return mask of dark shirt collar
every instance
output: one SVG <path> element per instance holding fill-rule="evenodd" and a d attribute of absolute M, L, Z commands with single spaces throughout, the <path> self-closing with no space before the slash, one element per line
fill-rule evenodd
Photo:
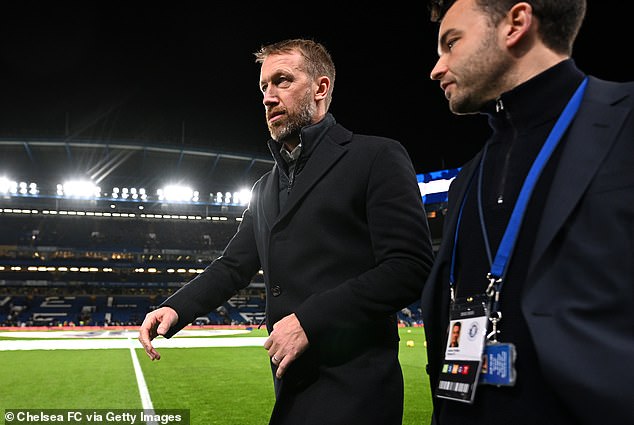
<path fill-rule="evenodd" d="M 486 104 L 482 112 L 489 116 L 489 125 L 495 130 L 506 125 L 511 124 L 520 132 L 534 127 L 559 116 L 585 76 L 576 66 L 573 59 L 566 59 L 509 91 L 504 93 L 497 99 Z M 501 101 L 502 107 L 501 111 L 498 106 Z"/>
<path fill-rule="evenodd" d="M 298 160 L 302 150 L 302 145 L 300 142 L 290 153 L 287 149 L 286 146 L 282 145 L 280 149 L 280 154 L 287 164 L 290 164 L 295 162 Z"/>

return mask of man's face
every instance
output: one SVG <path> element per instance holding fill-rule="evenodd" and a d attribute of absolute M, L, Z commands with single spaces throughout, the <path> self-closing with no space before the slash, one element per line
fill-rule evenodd
<path fill-rule="evenodd" d="M 267 124 L 272 138 L 277 141 L 282 142 L 290 136 L 298 134 L 301 128 L 312 123 L 317 109 L 313 93 L 317 86 L 303 69 L 304 60 L 299 52 L 271 55 L 266 58 L 262 64 L 260 76 L 260 88 L 263 94 L 263 103 L 265 107 Z"/>
<path fill-rule="evenodd" d="M 431 79 L 438 81 L 449 103 L 450 110 L 457 114 L 467 114 L 479 112 L 483 104 L 497 97 L 501 91 L 506 74 L 512 63 L 504 50 L 500 27 L 493 27 L 486 13 L 476 7 L 475 0 L 458 0 L 447 12 L 440 24 L 438 42 L 439 58 L 430 75 Z"/>
<path fill-rule="evenodd" d="M 451 337 L 451 341 L 452 345 L 457 345 L 459 339 L 461 326 L 457 325 L 454 325 L 452 328 Z"/>

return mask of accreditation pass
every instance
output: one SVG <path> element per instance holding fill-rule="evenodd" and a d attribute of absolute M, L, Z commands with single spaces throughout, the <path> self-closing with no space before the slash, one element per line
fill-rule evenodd
<path fill-rule="evenodd" d="M 462 300 L 457 300 L 452 304 L 450 313 L 449 334 L 444 358 L 439 379 L 439 383 L 436 393 L 437 397 L 468 403 L 473 403 L 474 398 L 480 372 L 486 336 L 488 317 L 488 310 L 486 301 L 482 297 L 474 298 L 470 297 Z"/>

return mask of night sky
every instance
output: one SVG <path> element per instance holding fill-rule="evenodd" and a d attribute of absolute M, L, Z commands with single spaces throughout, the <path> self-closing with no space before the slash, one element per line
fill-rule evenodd
<path fill-rule="evenodd" d="M 308 37 L 324 43 L 332 53 L 338 71 L 331 111 L 339 122 L 354 132 L 387 136 L 401 141 L 409 151 L 418 173 L 460 166 L 479 149 L 489 132 L 483 116 L 453 117 L 437 83 L 428 78 L 436 57 L 436 25 L 429 22 L 424 2 L 393 1 L 373 6 L 361 2 L 361 6 L 287 3 L 283 4 L 234 2 L 208 2 L 161 6 L 157 3 L 76 2 L 72 7 L 53 3 L 20 3 L 19 9 L 5 10 L 0 15 L 0 137 L 49 137 L 88 138 L 101 141 L 130 139 L 267 155 L 265 143 L 268 137 L 258 84 L 259 67 L 252 54 L 263 44 L 291 37 Z M 633 80 L 631 26 L 626 13 L 607 6 L 618 2 L 592 2 L 573 56 L 582 70 L 604 79 Z"/>

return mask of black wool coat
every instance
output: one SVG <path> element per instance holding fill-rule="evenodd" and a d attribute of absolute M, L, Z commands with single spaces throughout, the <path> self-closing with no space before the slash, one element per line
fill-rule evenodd
<path fill-rule="evenodd" d="M 421 195 L 410 158 L 402 145 L 392 139 L 354 134 L 334 121 L 318 140 L 302 170 L 297 176 L 283 208 L 279 209 L 278 165 L 256 182 L 252 190 L 252 198 L 237 232 L 221 256 L 165 302 L 179 313 L 179 323 L 170 330 L 169 337 L 200 315 L 209 312 L 248 284 L 256 272 L 263 269 L 266 288 L 266 321 L 269 332 L 276 322 L 294 312 L 308 336 L 310 347 L 290 367 L 283 378 L 276 383 L 276 401 L 270 424 L 345 425 L 354 424 L 401 425 L 403 409 L 403 381 L 398 356 L 397 312 L 418 299 L 432 263 L 432 247 Z"/>

